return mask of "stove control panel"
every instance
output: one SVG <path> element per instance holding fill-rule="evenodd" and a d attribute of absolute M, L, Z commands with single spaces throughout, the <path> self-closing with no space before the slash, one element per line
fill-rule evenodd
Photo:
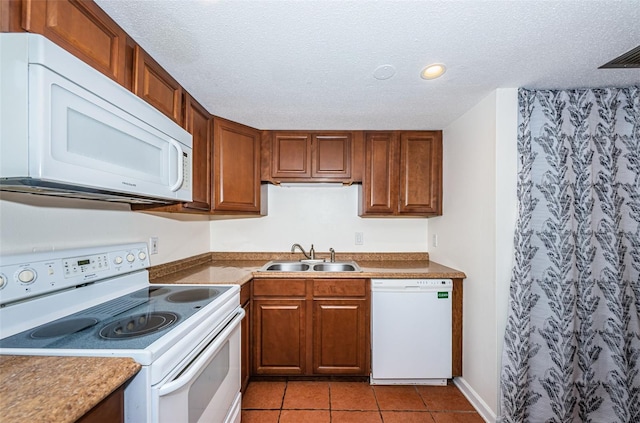
<path fill-rule="evenodd" d="M 146 243 L 135 243 L 91 248 L 53 251 L 0 257 L 0 305 L 5 305 L 16 301 L 52 293 L 61 290 L 144 269 L 150 266 L 148 255 L 148 249 Z"/>
<path fill-rule="evenodd" d="M 109 269 L 108 254 L 96 254 L 98 255 L 76 257 L 63 260 L 64 274 L 66 278 L 74 277 L 83 273 L 91 273 L 108 271 Z"/>

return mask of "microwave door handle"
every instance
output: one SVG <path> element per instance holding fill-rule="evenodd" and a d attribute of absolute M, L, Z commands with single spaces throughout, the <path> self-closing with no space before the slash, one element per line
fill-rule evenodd
<path fill-rule="evenodd" d="M 177 160 L 178 166 L 177 179 L 176 183 L 168 188 L 173 192 L 178 191 L 180 188 L 183 182 L 184 165 L 183 162 L 183 151 L 179 143 L 173 139 L 169 139 L 169 143 L 177 150 Z"/>
<path fill-rule="evenodd" d="M 176 379 L 159 388 L 158 393 L 160 397 L 168 395 L 185 386 L 200 374 L 203 365 L 207 363 L 214 356 L 227 340 L 228 336 L 233 332 L 240 323 L 245 314 L 244 310 L 240 309 L 224 330 L 220 333 L 216 335 L 209 345 L 204 349 L 201 355 L 196 357 L 187 367 L 185 371 Z"/>

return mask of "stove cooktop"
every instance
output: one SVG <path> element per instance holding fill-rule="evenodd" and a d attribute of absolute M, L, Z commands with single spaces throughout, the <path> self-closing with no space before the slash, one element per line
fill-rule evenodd
<path fill-rule="evenodd" d="M 98 350 L 121 349 L 144 349 L 168 332 L 177 327 L 184 321 L 231 288 L 227 286 L 215 286 L 199 287 L 172 285 L 174 286 L 161 285 L 148 287 L 53 321 L 16 334 L 0 340 L 0 348 L 25 348 L 81 350 L 86 349 Z"/>

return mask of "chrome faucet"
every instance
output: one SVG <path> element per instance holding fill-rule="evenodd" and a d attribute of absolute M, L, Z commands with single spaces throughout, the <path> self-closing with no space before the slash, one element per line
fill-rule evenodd
<path fill-rule="evenodd" d="M 335 262 L 335 252 L 334 248 L 330 248 L 329 250 L 330 254 L 330 262 L 333 263 Z"/>
<path fill-rule="evenodd" d="M 296 247 L 302 252 L 306 259 L 315 260 L 315 250 L 313 245 L 312 243 L 311 248 L 308 255 L 300 244 L 294 243 L 291 248 L 291 253 L 295 252 Z"/>

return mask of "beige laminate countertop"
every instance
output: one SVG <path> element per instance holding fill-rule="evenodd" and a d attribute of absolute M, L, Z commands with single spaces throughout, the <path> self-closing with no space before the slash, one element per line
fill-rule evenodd
<path fill-rule="evenodd" d="M 199 284 L 203 283 L 224 284 L 237 284 L 241 285 L 255 278 L 394 278 L 466 278 L 465 273 L 428 260 L 356 260 L 363 272 L 259 272 L 259 270 L 269 260 L 212 260 L 212 261 L 167 275 L 154 278 L 150 282 L 161 284 Z"/>
<path fill-rule="evenodd" d="M 40 422 L 57 423 L 74 422 L 85 414 L 138 372 L 141 366 L 130 358 L 22 356 L 0 356 L 0 419 L 2 423 L 24 422 L 35 423 Z"/>

